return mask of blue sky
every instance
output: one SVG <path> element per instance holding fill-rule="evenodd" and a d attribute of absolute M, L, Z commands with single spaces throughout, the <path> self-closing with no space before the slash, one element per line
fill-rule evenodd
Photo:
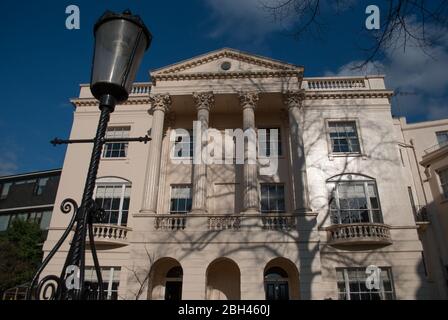
<path fill-rule="evenodd" d="M 127 8 L 140 15 L 153 33 L 153 43 L 145 57 L 136 80 L 148 82 L 148 71 L 169 64 L 223 47 L 230 47 L 305 66 L 305 76 L 320 76 L 338 74 L 352 75 L 351 64 L 366 57 L 362 49 L 369 45 L 364 27 L 366 6 L 376 1 L 354 1 L 351 9 L 332 15 L 328 2 L 324 7 L 323 34 L 321 38 L 309 36 L 296 40 L 289 35 L 288 29 L 294 20 L 287 20 L 282 23 L 276 22 L 261 8 L 259 0 L 253 0 L 127 1 L 100 0 L 92 1 L 4 1 L 0 4 L 3 14 L 0 24 L 2 47 L 0 51 L 0 86 L 2 95 L 0 111 L 0 175 L 62 167 L 65 147 L 53 147 L 48 142 L 55 137 L 68 137 L 72 121 L 73 109 L 68 100 L 78 94 L 78 84 L 89 82 L 93 40 L 92 28 L 95 21 L 106 9 L 121 11 Z M 407 116 L 409 122 L 437 119 L 447 117 L 448 77 L 448 39 L 444 38 L 438 46 L 431 49 L 431 57 L 414 48 L 405 51 L 385 51 L 374 64 L 368 66 L 368 72 L 388 74 L 388 86 L 401 91 L 417 92 L 416 95 L 395 97 L 393 101 L 394 114 Z M 65 7 L 73 4 L 79 6 L 81 15 L 81 30 L 66 30 L 65 25 Z"/>

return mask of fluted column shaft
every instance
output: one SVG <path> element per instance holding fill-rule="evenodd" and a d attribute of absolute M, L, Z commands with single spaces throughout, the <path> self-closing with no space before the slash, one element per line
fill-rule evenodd
<path fill-rule="evenodd" d="M 149 152 L 147 164 L 143 201 L 141 211 L 147 213 L 157 213 L 157 206 L 161 160 L 161 154 L 165 113 L 169 110 L 171 103 L 171 97 L 167 94 L 158 94 L 151 97 L 152 110 L 153 114 L 151 132 L 151 137 L 152 139 L 149 146 Z"/>
<path fill-rule="evenodd" d="M 306 168 L 306 162 L 304 149 L 302 120 L 303 114 L 302 104 L 303 96 L 303 92 L 288 92 L 285 96 L 285 104 L 288 109 L 290 133 L 292 146 L 293 172 L 295 203 L 295 211 L 301 213 L 309 211 L 309 201 Z"/>
<path fill-rule="evenodd" d="M 207 144 L 205 132 L 208 128 L 209 124 L 209 117 L 210 109 L 214 103 L 214 97 L 212 92 L 204 92 L 200 93 L 193 93 L 193 97 L 197 110 L 197 120 L 201 126 L 200 130 L 201 136 L 194 137 L 195 141 L 195 146 L 200 146 L 200 148 L 195 147 L 194 153 L 192 187 L 192 213 L 203 213 L 207 212 L 207 207 L 206 203 L 207 197 L 207 172 L 206 159 L 202 159 L 202 155 L 204 155 Z M 201 159 L 201 162 L 196 160 Z"/>
<path fill-rule="evenodd" d="M 244 159 L 243 172 L 244 178 L 243 193 L 243 208 L 244 212 L 251 213 L 259 212 L 258 170 L 258 167 L 256 159 L 256 138 L 255 117 L 255 109 L 259 99 L 258 93 L 253 92 L 241 93 L 239 97 L 240 99 L 240 104 L 243 109 L 243 129 L 247 137 L 253 136 L 255 139 L 246 139 L 248 140 L 244 145 Z M 250 143 L 255 144 L 251 146 Z"/>

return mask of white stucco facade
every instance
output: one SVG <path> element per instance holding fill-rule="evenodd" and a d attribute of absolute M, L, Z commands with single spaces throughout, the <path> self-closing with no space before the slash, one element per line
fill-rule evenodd
<path fill-rule="evenodd" d="M 180 292 L 182 299 L 265 299 L 269 290 L 287 290 L 281 297 L 292 299 L 339 299 L 347 289 L 343 284 L 351 270 L 363 270 L 370 265 L 376 265 L 389 274 L 393 297 L 397 299 L 428 299 L 447 298 L 439 265 L 433 263 L 434 277 L 425 273 L 422 257 L 424 233 L 431 232 L 432 224 L 415 222 L 413 206 L 409 198 L 408 187 L 415 193 L 416 205 L 429 205 L 430 186 L 426 186 L 426 202 L 411 148 L 405 148 L 411 138 L 418 144 L 419 132 L 412 137 L 405 122 L 392 118 L 390 100 L 392 92 L 386 88 L 382 76 L 354 77 L 306 78 L 302 67 L 228 49 L 222 49 L 150 72 L 152 82 L 136 84 L 127 103 L 117 106 L 108 127 L 129 127 L 129 136 L 143 136 L 149 132 L 153 140 L 149 144 L 130 142 L 125 157 L 102 158 L 97 179 L 105 185 L 121 182 L 130 187 L 127 226 L 103 225 L 95 229 L 100 265 L 113 269 L 119 299 L 165 299 L 173 292 Z M 279 128 L 282 153 L 278 160 L 278 170 L 272 175 L 259 175 L 259 168 L 244 164 L 177 164 L 172 161 L 171 131 L 179 128 L 192 129 L 194 120 L 217 130 L 245 128 Z M 365 186 L 368 207 L 356 213 L 380 214 L 381 221 L 372 220 L 355 223 L 334 223 L 330 210 L 337 184 Z M 91 150 L 88 144 L 68 145 L 56 203 L 68 197 L 80 201 Z M 71 101 L 76 106 L 70 139 L 94 137 L 99 111 L 87 85 L 82 85 L 79 97 Z M 359 145 L 354 152 L 335 152 L 330 127 L 337 122 L 355 127 Z M 191 186 L 193 209 L 186 214 L 172 213 L 172 186 Z M 44 250 L 48 253 L 62 234 L 71 218 L 55 208 Z M 263 186 L 282 186 L 284 209 L 273 212 L 262 211 Z M 59 273 L 63 264 L 68 246 L 67 242 L 45 271 Z M 270 270 L 282 276 L 274 281 L 269 278 Z M 431 255 L 435 260 L 442 249 L 437 249 Z M 338 207 L 340 211 L 343 196 L 338 194 Z M 94 265 L 87 253 L 87 265 Z M 409 163 L 404 166 L 403 153 Z M 447 122 L 440 123 L 446 129 Z"/>

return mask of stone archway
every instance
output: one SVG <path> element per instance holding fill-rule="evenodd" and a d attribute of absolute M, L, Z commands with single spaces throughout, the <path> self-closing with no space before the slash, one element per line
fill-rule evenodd
<path fill-rule="evenodd" d="M 239 267 L 233 260 L 226 258 L 219 258 L 214 261 L 208 266 L 206 274 L 206 300 L 241 300 L 241 276 Z"/>
<path fill-rule="evenodd" d="M 269 261 L 264 270 L 264 280 L 265 296 L 267 300 L 297 300 L 300 298 L 299 283 L 299 274 L 296 265 L 288 259 L 281 257 Z"/>
<path fill-rule="evenodd" d="M 153 300 L 182 300 L 183 271 L 182 267 L 178 261 L 172 258 L 161 258 L 155 262 L 151 270 L 149 281 L 149 286 L 148 299 Z"/>

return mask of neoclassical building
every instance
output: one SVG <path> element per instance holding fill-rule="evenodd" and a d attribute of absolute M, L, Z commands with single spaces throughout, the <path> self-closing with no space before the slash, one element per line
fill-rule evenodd
<path fill-rule="evenodd" d="M 151 82 L 135 84 L 129 99 L 112 114 L 107 136 L 116 137 L 151 135 L 151 143 L 113 143 L 104 146 L 94 198 L 106 211 L 106 221 L 95 224 L 94 233 L 109 299 L 422 299 L 444 297 L 428 279 L 419 231 L 423 226 L 415 220 L 415 207 L 410 200 L 408 186 L 415 189 L 409 168 L 403 166 L 400 155 L 401 127 L 392 116 L 390 99 L 394 92 L 386 89 L 383 76 L 314 78 L 304 77 L 304 67 L 225 48 L 150 72 Z M 67 147 L 56 204 L 69 197 L 80 201 L 92 146 L 75 144 Z M 229 151 L 225 143 L 225 160 L 211 163 L 196 160 L 197 152 L 208 153 L 207 144 L 199 140 L 194 128 L 195 124 L 230 137 L 231 145 L 238 145 L 237 130 L 256 132 L 256 161 L 248 161 L 248 137 L 244 149 L 237 147 Z M 94 137 L 99 111 L 88 85 L 81 85 L 79 97 L 71 100 L 75 108 L 71 140 Z M 71 219 L 55 208 L 44 250 L 49 252 Z M 67 242 L 45 271 L 60 273 L 68 247 Z M 366 287 L 369 265 L 382 269 L 372 290 Z M 93 261 L 88 260 L 87 280 L 94 285 Z"/>

